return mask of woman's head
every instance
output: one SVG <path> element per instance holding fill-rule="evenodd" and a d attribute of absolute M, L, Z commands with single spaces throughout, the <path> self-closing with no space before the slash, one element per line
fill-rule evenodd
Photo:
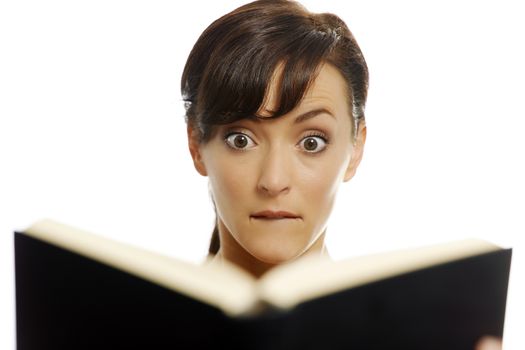
<path fill-rule="evenodd" d="M 197 170 L 210 178 L 210 187 L 216 207 L 221 235 L 262 261 L 276 263 L 294 258 L 304 253 L 322 236 L 339 183 L 352 177 L 360 159 L 364 137 L 364 112 L 368 83 L 368 71 L 360 49 L 345 24 L 333 14 L 312 14 L 295 2 L 283 0 L 257 1 L 239 8 L 214 22 L 204 31 L 192 50 L 183 73 L 181 88 L 185 102 L 190 148 Z"/>
<path fill-rule="evenodd" d="M 343 21 L 333 14 L 312 14 L 295 1 L 281 0 L 261 0 L 241 7 L 213 22 L 201 35 L 189 56 L 182 77 L 181 88 L 187 111 L 187 121 L 198 133 L 199 141 L 208 141 L 216 125 L 228 123 L 251 116 L 257 116 L 267 94 L 271 79 L 278 67 L 283 65 L 283 73 L 278 84 L 279 100 L 271 116 L 278 117 L 291 111 L 300 101 L 322 63 L 327 62 L 335 66 L 343 76 L 347 84 L 348 101 L 352 108 L 352 118 L 363 119 L 368 85 L 368 72 L 365 60 L 354 38 Z"/>

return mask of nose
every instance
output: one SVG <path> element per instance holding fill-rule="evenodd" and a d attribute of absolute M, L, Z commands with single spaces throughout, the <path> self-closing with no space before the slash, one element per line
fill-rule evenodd
<path fill-rule="evenodd" d="M 286 153 L 278 149 L 269 150 L 264 156 L 261 166 L 257 187 L 260 192 L 270 196 L 276 196 L 290 191 L 292 160 L 287 157 Z"/>

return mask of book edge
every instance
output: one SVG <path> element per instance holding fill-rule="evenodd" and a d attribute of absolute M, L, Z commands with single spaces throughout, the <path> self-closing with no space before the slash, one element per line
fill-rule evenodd
<path fill-rule="evenodd" d="M 502 250 L 502 248 L 489 242 L 477 239 L 468 239 L 459 241 L 438 244 L 355 257 L 336 262 L 320 262 L 316 259 L 307 259 L 303 262 L 283 267 L 269 273 L 258 284 L 260 298 L 280 309 L 289 309 L 301 303 L 348 289 L 354 288 L 389 278 L 474 256 L 495 251 Z M 315 279 L 315 283 L 310 282 Z"/>
<path fill-rule="evenodd" d="M 228 315 L 233 317 L 247 313 L 255 307 L 258 299 L 253 278 L 235 266 L 228 264 L 219 267 L 207 264 L 200 266 L 137 247 L 127 243 L 121 242 L 48 219 L 44 219 L 36 222 L 26 229 L 17 232 L 62 248 L 131 274 L 148 281 L 218 308 Z"/>

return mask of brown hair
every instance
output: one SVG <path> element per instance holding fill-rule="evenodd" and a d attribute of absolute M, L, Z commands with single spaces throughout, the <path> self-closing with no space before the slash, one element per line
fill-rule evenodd
<path fill-rule="evenodd" d="M 248 117 L 261 117 L 257 114 L 264 102 L 271 79 L 278 65 L 283 64 L 283 71 L 279 83 L 279 100 L 276 110 L 272 112 L 272 118 L 280 117 L 291 111 L 299 104 L 309 85 L 315 78 L 320 65 L 326 62 L 337 68 L 347 82 L 355 135 L 358 122 L 363 119 L 368 87 L 368 69 L 360 48 L 345 23 L 336 15 L 327 13 L 317 14 L 309 12 L 297 2 L 286 0 L 259 0 L 240 7 L 215 21 L 202 33 L 191 51 L 182 75 L 181 90 L 186 110 L 186 123 L 195 130 L 198 142 L 205 143 L 211 139 L 216 125 L 227 124 Z M 220 247 L 218 228 L 216 223 L 211 239 L 209 253 L 216 254 Z"/>

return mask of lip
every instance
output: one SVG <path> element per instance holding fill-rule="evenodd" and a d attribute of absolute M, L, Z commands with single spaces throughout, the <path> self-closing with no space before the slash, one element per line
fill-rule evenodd
<path fill-rule="evenodd" d="M 290 212 L 284 211 L 279 211 L 265 210 L 263 211 L 257 212 L 250 215 L 251 218 L 258 219 L 270 220 L 289 219 L 298 219 L 302 218 L 300 216 Z"/>

